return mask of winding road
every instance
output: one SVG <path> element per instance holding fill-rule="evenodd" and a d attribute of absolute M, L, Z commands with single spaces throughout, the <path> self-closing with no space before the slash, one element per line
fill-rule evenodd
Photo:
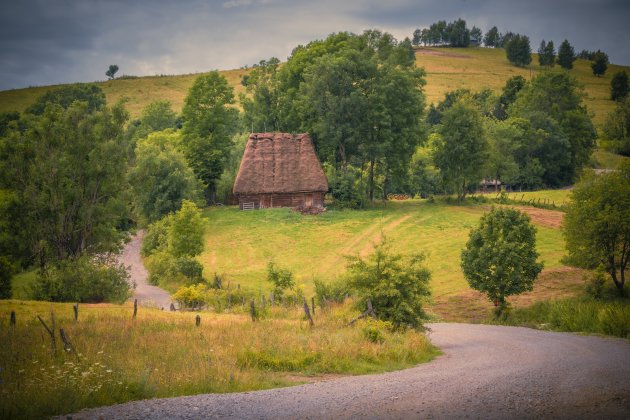
<path fill-rule="evenodd" d="M 136 287 L 133 294 L 133 298 L 137 299 L 140 305 L 149 306 L 160 308 L 167 310 L 172 302 L 170 295 L 164 290 L 148 283 L 148 273 L 142 262 L 140 251 L 142 246 L 142 241 L 145 232 L 141 229 L 125 246 L 118 260 L 126 266 L 130 276 L 130 280 L 136 284 Z"/>
<path fill-rule="evenodd" d="M 72 415 L 73 419 L 110 418 L 192 419 L 207 418 L 440 418 L 630 418 L 630 344 L 627 340 L 540 331 L 526 328 L 446 323 L 431 325 L 430 340 L 443 350 L 443 355 L 432 361 L 407 370 L 376 375 L 354 376 L 286 388 L 231 394 L 212 394 L 141 401 L 82 411 Z"/>

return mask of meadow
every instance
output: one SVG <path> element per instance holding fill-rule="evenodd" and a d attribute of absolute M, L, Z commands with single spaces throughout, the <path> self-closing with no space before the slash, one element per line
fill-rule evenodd
<path fill-rule="evenodd" d="M 329 379 L 341 374 L 362 374 L 401 369 L 431 360 L 438 352 L 420 331 L 393 332 L 381 322 L 361 320 L 352 326 L 346 324 L 358 314 L 349 305 L 329 307 L 314 314 L 315 325 L 310 327 L 299 308 L 268 308 L 259 321 L 252 322 L 245 310 L 239 306 L 224 314 L 201 313 L 201 325 L 195 326 L 196 312 L 167 312 L 140 307 L 136 319 L 132 319 L 132 305 L 79 305 L 79 320 L 74 320 L 72 304 L 9 300 L 0 302 L 0 418 L 41 418 L 73 412 L 82 408 L 113 404 L 133 400 L 217 392 L 250 391 Z M 56 346 L 53 352 L 49 335 L 36 317 L 40 315 L 49 327 L 51 310 L 55 314 Z M 62 327 L 73 349 L 64 351 L 58 331 Z M 16 313 L 16 326 L 9 325 L 11 310 Z"/>
<path fill-rule="evenodd" d="M 255 289 L 264 290 L 269 287 L 266 281 L 266 265 L 271 260 L 295 273 L 298 284 L 302 284 L 307 295 L 312 292 L 313 280 L 331 281 L 345 272 L 346 256 L 358 254 L 365 257 L 372 249 L 372 245 L 384 235 L 389 239 L 395 252 L 406 253 L 427 252 L 427 264 L 432 272 L 432 290 L 435 298 L 451 295 L 467 290 L 468 286 L 459 267 L 459 255 L 467 240 L 469 231 L 492 205 L 452 205 L 441 201 L 409 200 L 377 204 L 373 208 L 359 211 L 330 209 L 319 216 L 304 216 L 288 209 L 267 209 L 263 211 L 243 212 L 234 207 L 211 208 L 206 211 L 207 229 L 205 250 L 201 258 L 207 278 L 216 272 L 232 283 Z M 547 270 L 562 267 L 560 260 L 564 254 L 564 241 L 559 227 L 550 227 L 544 220 L 534 219 L 538 232 L 538 250 Z"/>
<path fill-rule="evenodd" d="M 510 64 L 503 49 L 470 47 L 468 48 L 423 48 L 416 50 L 416 64 L 425 69 L 427 83 L 424 88 L 428 103 L 437 104 L 448 91 L 463 88 L 475 91 L 487 88 L 498 94 L 508 78 L 520 74 L 528 80 L 538 73 L 545 70 L 538 65 L 537 53 L 532 55 L 532 64 L 522 68 Z M 154 100 L 165 99 L 171 102 L 175 111 L 180 113 L 185 96 L 198 74 L 162 75 L 128 78 L 121 78 L 97 83 L 105 92 L 108 103 L 112 104 L 122 99 L 126 99 L 126 107 L 133 118 L 137 118 L 145 106 Z M 590 61 L 579 59 L 574 62 L 574 69 L 570 71 L 584 87 L 586 95 L 585 102 L 597 126 L 601 127 L 605 120 L 606 114 L 614 108 L 614 102 L 610 100 L 610 81 L 614 73 L 624 69 L 630 73 L 630 68 L 611 64 L 603 77 L 595 77 L 592 73 Z M 37 97 L 55 86 L 44 86 L 4 91 L 0 92 L 0 112 L 11 111 L 22 111 L 35 101 Z M 236 96 L 245 90 L 240 82 L 242 76 L 248 74 L 248 69 L 221 70 L 221 73 L 235 90 Z M 124 63 L 120 63 L 122 71 L 124 73 Z"/>

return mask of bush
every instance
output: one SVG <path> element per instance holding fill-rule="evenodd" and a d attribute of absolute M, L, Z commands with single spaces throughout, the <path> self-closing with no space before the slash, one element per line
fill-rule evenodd
<path fill-rule="evenodd" d="M 422 323 L 427 317 L 422 306 L 423 300 L 430 295 L 429 282 L 431 276 L 430 271 L 424 266 L 425 254 L 417 254 L 406 256 L 392 253 L 384 237 L 380 244 L 376 244 L 374 252 L 364 260 L 359 256 L 348 257 L 348 283 L 357 293 L 358 297 L 357 306 L 361 311 L 365 310 L 367 299 L 371 301 L 377 317 L 382 320 L 389 321 L 397 328 L 409 327 L 422 329 Z"/>
<path fill-rule="evenodd" d="M 585 293 L 589 296 L 593 298 L 598 299 L 602 298 L 604 293 L 605 287 L 605 276 L 603 267 L 600 266 L 596 271 L 596 272 L 588 276 L 586 276 Z"/>
<path fill-rule="evenodd" d="M 0 299 L 10 299 L 12 295 L 12 288 L 11 279 L 15 271 L 13 264 L 9 260 L 9 259 L 3 256 L 0 256 Z"/>
<path fill-rule="evenodd" d="M 160 252 L 152 255 L 145 262 L 149 275 L 148 279 L 151 284 L 156 285 L 171 282 L 175 279 L 177 272 L 175 268 L 175 257 L 166 252 Z"/>
<path fill-rule="evenodd" d="M 142 248 L 141 252 L 143 256 L 148 256 L 156 252 L 166 249 L 168 242 L 168 235 L 170 224 L 170 217 L 167 216 L 153 223 L 149 226 L 143 239 Z"/>
<path fill-rule="evenodd" d="M 315 294 L 316 300 L 321 307 L 328 302 L 342 303 L 346 296 L 350 294 L 350 288 L 346 281 L 342 280 L 332 281 L 334 282 L 325 283 L 319 279 L 315 279 L 314 282 Z"/>
<path fill-rule="evenodd" d="M 187 278 L 188 283 L 193 284 L 200 283 L 204 281 L 202 275 L 203 267 L 201 263 L 194 259 L 189 257 L 182 257 L 176 259 L 174 263 L 174 268 L 175 272 L 181 274 Z"/>
<path fill-rule="evenodd" d="M 363 336 L 369 341 L 376 344 L 381 344 L 385 342 L 385 338 L 386 332 L 392 331 L 395 328 L 391 322 L 369 319 L 365 321 L 362 331 Z"/>
<path fill-rule="evenodd" d="M 173 296 L 173 299 L 178 302 L 180 308 L 200 309 L 200 308 L 208 303 L 208 299 L 207 286 L 203 284 L 197 284 L 188 286 L 180 287 Z"/>
<path fill-rule="evenodd" d="M 269 262 L 267 269 L 267 280 L 272 283 L 274 296 L 278 298 L 282 297 L 287 289 L 291 290 L 295 287 L 295 282 L 293 278 L 293 273 L 289 270 L 278 267 L 274 262 Z"/>
<path fill-rule="evenodd" d="M 34 296 L 36 300 L 46 300 L 58 302 L 82 302 L 94 303 L 107 302 L 122 303 L 131 296 L 130 289 L 129 276 L 123 264 L 114 263 L 113 259 L 101 258 L 100 259 L 84 256 L 58 262 L 56 266 L 50 268 L 37 278 L 34 289 Z"/>

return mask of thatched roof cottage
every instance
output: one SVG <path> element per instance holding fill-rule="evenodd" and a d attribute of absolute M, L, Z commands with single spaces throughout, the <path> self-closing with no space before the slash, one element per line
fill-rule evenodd
<path fill-rule="evenodd" d="M 316 154 L 311 140 L 308 134 L 301 134 L 295 135 L 284 133 L 253 133 L 249 137 L 232 192 L 238 200 L 241 209 L 253 209 L 275 207 L 285 207 L 322 208 L 324 204 L 324 196 L 328 189 L 327 180 Z"/>

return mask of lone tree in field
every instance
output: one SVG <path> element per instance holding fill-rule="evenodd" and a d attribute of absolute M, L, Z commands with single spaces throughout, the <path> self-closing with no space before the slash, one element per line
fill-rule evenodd
<path fill-rule="evenodd" d="M 110 65 L 108 70 L 107 70 L 105 74 L 109 77 L 110 80 L 115 78 L 115 75 L 116 73 L 119 69 L 118 65 L 113 64 L 115 65 Z"/>
<path fill-rule="evenodd" d="M 482 217 L 479 226 L 471 231 L 466 247 L 462 252 L 461 259 L 461 264 L 465 277 L 472 288 L 485 294 L 496 307 L 495 313 L 498 318 L 507 307 L 506 297 L 532 290 L 534 282 L 543 267 L 542 263 L 537 262 L 536 241 L 536 229 L 531 223 L 529 216 L 517 210 L 506 208 L 494 208 Z"/>
<path fill-rule="evenodd" d="M 358 256 L 348 257 L 348 283 L 357 293 L 361 310 L 365 309 L 367 300 L 371 301 L 377 318 L 392 322 L 396 328 L 410 327 L 422 329 L 422 323 L 427 317 L 422 307 L 423 299 L 430 295 L 429 283 L 432 273 L 424 266 L 425 254 L 416 254 L 408 256 L 393 253 L 385 237 L 380 243 L 375 245 L 374 252 L 365 259 Z"/>
<path fill-rule="evenodd" d="M 555 50 L 553 41 L 545 42 L 545 40 L 542 40 L 540 46 L 538 50 L 538 57 L 540 66 L 550 68 L 555 65 Z"/>
<path fill-rule="evenodd" d="M 608 67 L 609 61 L 608 55 L 602 51 L 598 50 L 593 57 L 593 62 L 591 66 L 594 75 L 598 77 L 604 75 Z"/>
<path fill-rule="evenodd" d="M 571 196 L 571 203 L 566 214 L 564 224 L 564 232 L 570 259 L 577 264 L 589 268 L 593 268 L 603 264 L 620 294 L 624 294 L 625 275 L 630 257 L 630 164 L 626 164 L 617 172 L 612 172 L 599 175 L 591 174 L 582 179 L 573 190 Z"/>
<path fill-rule="evenodd" d="M 565 69 L 569 70 L 573 68 L 573 63 L 576 58 L 574 49 L 569 42 L 565 39 L 560 46 L 558 53 L 557 61 L 560 66 Z"/>
<path fill-rule="evenodd" d="M 613 75 L 611 82 L 611 99 L 615 101 L 623 101 L 628 95 L 630 89 L 629 86 L 628 74 L 624 71 L 619 71 Z"/>

